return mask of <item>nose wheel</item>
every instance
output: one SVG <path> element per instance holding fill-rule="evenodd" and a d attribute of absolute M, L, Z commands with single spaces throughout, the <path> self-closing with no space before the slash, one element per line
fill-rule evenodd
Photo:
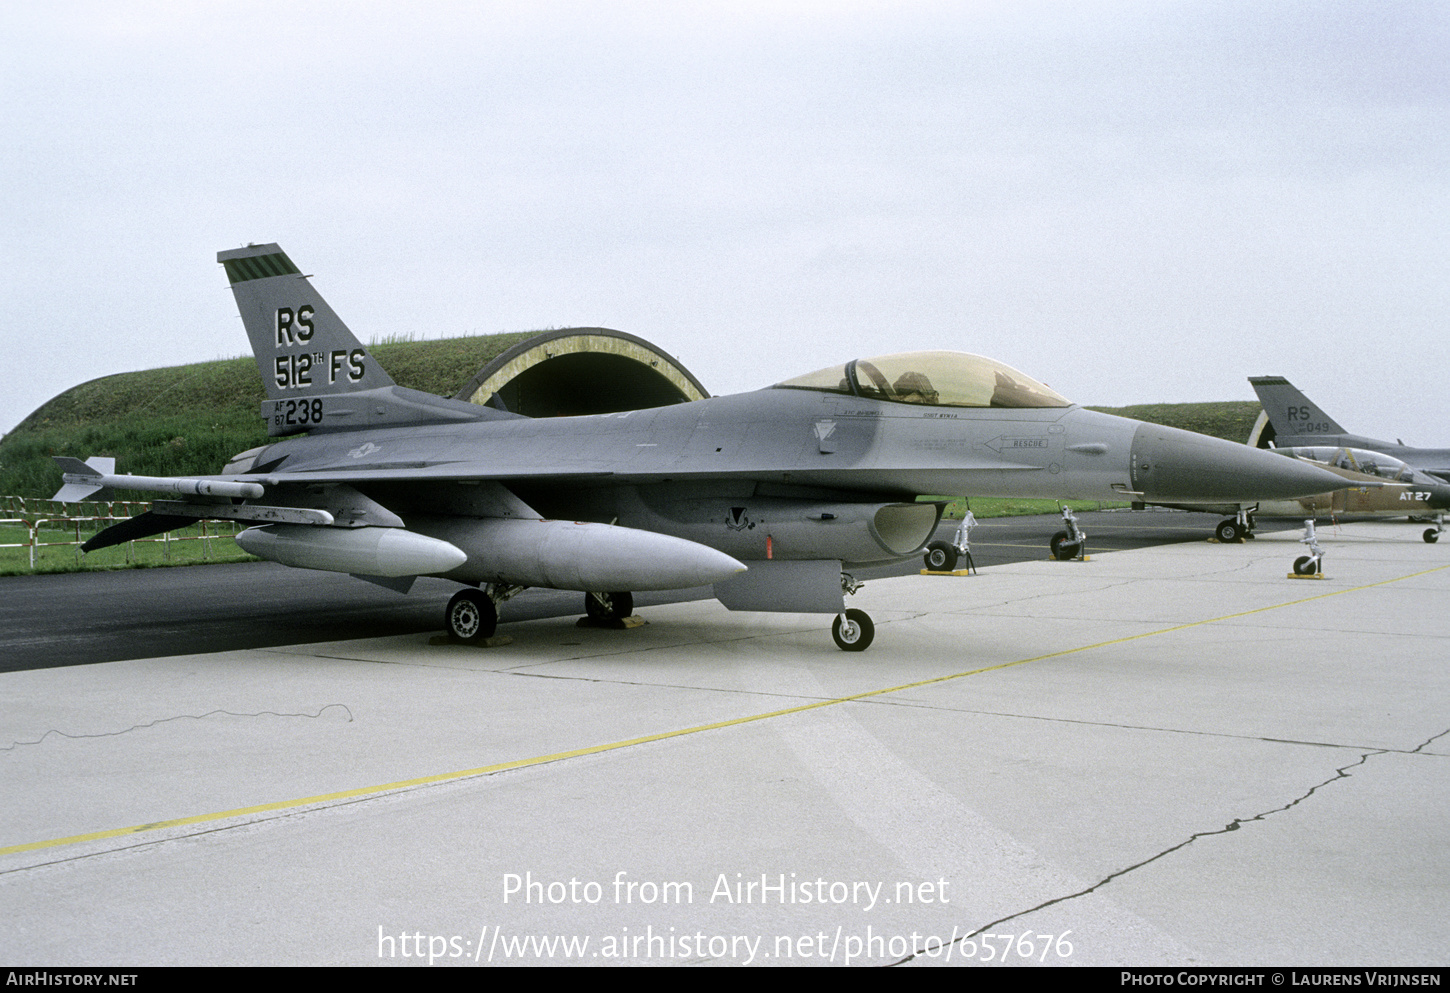
<path fill-rule="evenodd" d="M 923 557 L 924 567 L 931 572 L 953 572 L 960 563 L 964 563 L 966 569 L 970 572 L 976 571 L 970 548 L 969 539 L 970 530 L 976 525 L 976 520 L 970 509 L 966 509 L 952 542 L 935 541 L 927 545 Z"/>
<path fill-rule="evenodd" d="M 874 625 L 868 614 L 858 609 L 852 608 L 836 616 L 832 626 L 832 636 L 839 648 L 845 651 L 863 652 L 871 643 L 874 638 Z"/>
<path fill-rule="evenodd" d="M 1305 544 L 1310 554 L 1306 556 L 1301 556 L 1294 561 L 1292 577 L 1310 577 L 1322 574 L 1322 561 L 1323 551 L 1317 542 L 1314 521 L 1310 519 L 1305 521 L 1305 535 L 1299 540 L 1301 544 Z"/>
<path fill-rule="evenodd" d="M 1050 541 L 1050 550 L 1053 558 L 1058 561 L 1068 561 L 1084 557 L 1085 544 L 1087 535 L 1079 526 L 1075 516 L 1069 507 L 1063 506 L 1062 511 L 1064 530 L 1057 532 Z"/>
<path fill-rule="evenodd" d="M 955 548 L 946 542 L 939 541 L 930 543 L 923 557 L 924 565 L 928 570 L 937 571 L 950 571 L 955 568 L 958 556 Z"/>

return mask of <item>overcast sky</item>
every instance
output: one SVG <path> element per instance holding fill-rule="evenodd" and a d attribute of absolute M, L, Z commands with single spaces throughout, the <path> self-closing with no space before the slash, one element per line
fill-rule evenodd
<path fill-rule="evenodd" d="M 715 394 L 749 390 L 860 355 L 942 347 L 1000 358 L 1084 404 L 1253 399 L 1247 375 L 1285 374 L 1353 432 L 1450 445 L 1450 116 L 1450 3 L 1432 2 L 730 3 L 475 3 L 143 2 L 0 4 L 0 340 L 5 358 L 0 431 L 70 385 L 112 373 L 246 354 L 247 344 L 216 251 L 276 240 L 359 336 L 439 336 L 598 325 L 638 334 L 677 356 Z"/>

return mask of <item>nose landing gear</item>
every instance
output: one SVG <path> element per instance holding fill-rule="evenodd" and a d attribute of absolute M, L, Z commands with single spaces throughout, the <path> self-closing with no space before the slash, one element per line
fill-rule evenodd
<path fill-rule="evenodd" d="M 1322 578 L 1322 559 L 1323 551 L 1317 542 L 1314 521 L 1310 519 L 1305 521 L 1305 536 L 1298 541 L 1306 545 L 1310 555 L 1297 558 L 1293 565 L 1293 572 L 1289 578 Z"/>
<path fill-rule="evenodd" d="M 961 521 L 952 542 L 936 541 L 929 544 L 923 556 L 925 571 L 932 573 L 954 573 L 960 561 L 965 563 L 964 568 L 968 574 L 975 573 L 976 569 L 970 550 L 969 537 L 970 530 L 976 523 L 974 516 L 968 508 Z"/>
<path fill-rule="evenodd" d="M 1079 528 L 1071 508 L 1064 506 L 1062 512 L 1065 529 L 1055 534 L 1050 542 L 1050 548 L 1053 558 L 1059 561 L 1067 561 L 1077 559 L 1086 560 L 1085 551 L 1086 533 Z"/>

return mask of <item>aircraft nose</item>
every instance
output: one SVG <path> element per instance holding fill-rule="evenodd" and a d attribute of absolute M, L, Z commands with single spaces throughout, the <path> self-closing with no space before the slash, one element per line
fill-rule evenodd
<path fill-rule="evenodd" d="M 1135 431 L 1131 448 L 1131 469 L 1132 489 L 1143 493 L 1148 502 L 1242 502 L 1295 498 L 1333 491 L 1347 485 L 1344 479 L 1327 470 L 1280 454 L 1179 429 L 1144 423 Z"/>

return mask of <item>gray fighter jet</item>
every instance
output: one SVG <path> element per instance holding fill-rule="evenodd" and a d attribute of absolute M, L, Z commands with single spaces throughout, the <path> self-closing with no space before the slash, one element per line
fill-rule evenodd
<path fill-rule="evenodd" d="M 1258 519 L 1304 519 L 1330 517 L 1338 521 L 1390 518 L 1396 517 L 1436 521 L 1436 527 L 1425 530 L 1424 541 L 1434 543 L 1443 529 L 1442 519 L 1450 507 L 1450 484 L 1380 452 L 1330 446 L 1303 446 L 1273 450 L 1286 457 L 1310 461 L 1342 477 L 1335 491 L 1292 499 L 1259 500 L 1251 504 L 1203 505 L 1169 504 L 1180 510 L 1232 514 L 1217 525 L 1215 533 L 1220 542 L 1231 542 L 1244 537 L 1253 537 Z"/>
<path fill-rule="evenodd" d="M 583 591 L 588 614 L 604 621 L 632 613 L 632 591 L 709 586 L 730 610 L 834 613 L 833 636 L 842 650 L 863 650 L 874 637 L 871 619 L 843 601 L 859 587 L 850 569 L 917 556 L 934 535 L 944 504 L 917 499 L 927 494 L 1208 502 L 1302 496 L 1341 486 L 1340 478 L 1314 465 L 1201 435 L 1085 410 L 1035 380 L 990 359 L 943 350 L 844 362 L 750 393 L 614 414 L 537 419 L 398 387 L 275 243 L 220 253 L 266 386 L 263 414 L 275 443 L 239 454 L 216 477 L 172 479 L 116 475 L 111 460 L 61 459 L 65 484 L 55 498 L 76 501 L 113 486 L 176 495 L 85 543 L 87 551 L 207 518 L 254 522 L 236 538 L 244 550 L 290 566 L 344 572 L 405 592 L 418 575 L 440 576 L 466 584 L 445 609 L 446 628 L 455 640 L 484 640 L 496 631 L 498 603 L 529 586 Z"/>
<path fill-rule="evenodd" d="M 1277 447 L 1305 446 L 1359 449 L 1382 454 L 1443 480 L 1450 481 L 1450 449 L 1416 448 L 1399 443 L 1351 435 L 1282 376 L 1249 377 L 1264 410 L 1268 426 L 1256 432 L 1255 443 L 1265 448 L 1271 440 Z"/>

